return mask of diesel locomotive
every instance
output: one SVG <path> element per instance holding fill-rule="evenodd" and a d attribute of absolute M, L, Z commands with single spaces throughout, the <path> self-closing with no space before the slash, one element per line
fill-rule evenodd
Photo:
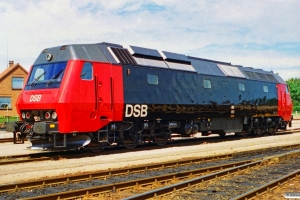
<path fill-rule="evenodd" d="M 122 146 L 133 148 L 138 145 L 153 143 L 164 145 L 171 139 L 174 134 L 184 137 L 191 137 L 200 132 L 203 136 L 213 133 L 223 136 L 227 133 L 234 133 L 243 135 L 252 134 L 274 133 L 279 129 L 284 129 L 292 122 L 292 102 L 288 86 L 278 74 L 264 70 L 234 65 L 230 63 L 188 56 L 181 54 L 134 46 L 124 46 L 117 44 L 103 42 L 95 44 L 73 44 L 44 49 L 40 54 L 32 66 L 16 105 L 20 117 L 20 121 L 8 123 L 5 130 L 28 138 L 32 145 L 31 149 L 73 149 L 82 148 L 98 151 L 111 147 Z"/>

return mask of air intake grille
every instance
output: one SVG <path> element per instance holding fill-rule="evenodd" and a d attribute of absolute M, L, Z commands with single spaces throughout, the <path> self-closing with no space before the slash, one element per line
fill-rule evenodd
<path fill-rule="evenodd" d="M 260 79 L 255 75 L 255 73 L 254 72 L 246 71 L 244 71 L 245 73 L 249 78 L 249 79 L 258 80 Z"/>
<path fill-rule="evenodd" d="M 279 82 L 277 80 L 273 75 L 269 74 L 265 74 L 270 81 L 275 82 Z"/>
<path fill-rule="evenodd" d="M 260 73 L 256 73 L 256 74 L 260 79 L 261 80 L 265 81 L 269 81 L 269 80 L 264 74 Z"/>
<path fill-rule="evenodd" d="M 114 58 L 118 61 L 116 62 L 127 65 L 137 65 L 137 63 L 136 62 L 127 49 L 125 49 L 109 47 L 114 55 L 113 54 Z"/>

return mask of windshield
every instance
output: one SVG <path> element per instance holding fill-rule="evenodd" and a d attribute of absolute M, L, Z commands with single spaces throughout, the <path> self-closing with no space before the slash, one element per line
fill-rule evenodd
<path fill-rule="evenodd" d="M 49 64 L 37 65 L 33 66 L 32 70 L 27 83 L 24 90 L 46 89 L 44 88 L 57 88 L 59 87 L 64 74 L 67 63 L 68 62 L 61 62 L 57 63 L 53 63 Z"/>

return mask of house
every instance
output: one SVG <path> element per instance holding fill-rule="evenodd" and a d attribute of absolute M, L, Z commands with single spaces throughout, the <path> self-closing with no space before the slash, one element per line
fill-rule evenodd
<path fill-rule="evenodd" d="M 16 108 L 16 102 L 19 95 L 22 91 L 22 89 L 28 73 L 19 63 L 15 64 L 14 65 L 14 61 L 9 61 L 9 67 L 1 73 L 0 74 L 0 118 L 7 117 L 14 117 L 18 116 L 18 114 Z"/>

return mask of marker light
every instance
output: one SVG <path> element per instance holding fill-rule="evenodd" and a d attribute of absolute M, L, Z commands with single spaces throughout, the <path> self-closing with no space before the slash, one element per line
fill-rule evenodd
<path fill-rule="evenodd" d="M 22 119 L 25 119 L 26 115 L 25 112 L 22 112 Z"/>
<path fill-rule="evenodd" d="M 30 117 L 30 113 L 28 112 L 26 112 L 26 118 L 29 119 Z"/>
<path fill-rule="evenodd" d="M 52 112 L 52 119 L 55 119 L 53 120 L 57 119 L 57 113 L 56 112 Z"/>
<path fill-rule="evenodd" d="M 45 114 L 45 118 L 48 119 L 49 119 L 51 115 L 50 116 L 50 112 L 46 112 Z"/>

